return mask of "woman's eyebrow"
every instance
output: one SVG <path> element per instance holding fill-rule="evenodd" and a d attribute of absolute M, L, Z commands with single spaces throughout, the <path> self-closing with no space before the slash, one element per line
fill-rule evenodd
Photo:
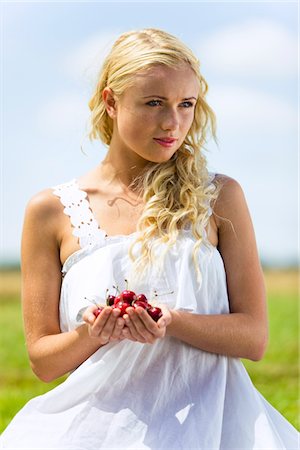
<path fill-rule="evenodd" d="M 152 97 L 153 99 L 153 97 L 158 98 L 163 100 L 167 100 L 167 98 L 165 97 L 154 94 L 153 95 L 149 95 L 142 97 L 144 98 L 148 98 Z M 197 100 L 197 98 L 196 98 L 192 96 L 193 97 L 183 98 L 182 101 L 192 100 L 191 99 Z"/>

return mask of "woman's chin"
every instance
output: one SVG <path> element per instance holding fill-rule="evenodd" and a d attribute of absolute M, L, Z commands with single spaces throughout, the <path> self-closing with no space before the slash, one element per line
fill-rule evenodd
<path fill-rule="evenodd" d="M 169 161 L 173 156 L 175 152 L 165 152 L 165 153 L 158 155 L 151 155 L 151 159 L 149 159 L 149 162 L 158 163 L 164 163 Z"/>

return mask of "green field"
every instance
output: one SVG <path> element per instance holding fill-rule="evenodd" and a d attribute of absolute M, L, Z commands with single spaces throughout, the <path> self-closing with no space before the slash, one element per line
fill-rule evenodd
<path fill-rule="evenodd" d="M 297 279 L 297 271 L 270 271 L 265 273 L 268 296 L 268 302 L 270 325 L 270 339 L 267 352 L 263 360 L 259 362 L 243 361 L 255 385 L 271 404 L 277 409 L 295 426 L 299 429 L 299 412 L 297 403 L 298 395 L 298 342 L 297 338 L 298 316 L 297 304 L 298 300 Z M 19 409 L 31 398 L 47 391 L 60 383 L 62 379 L 50 384 L 46 384 L 40 381 L 32 374 L 27 357 L 23 332 L 20 299 L 20 277 L 18 272 L 2 272 L 0 280 L 0 327 L 1 331 L 0 352 L 0 363 L 1 367 L 0 380 L 0 434 Z"/>

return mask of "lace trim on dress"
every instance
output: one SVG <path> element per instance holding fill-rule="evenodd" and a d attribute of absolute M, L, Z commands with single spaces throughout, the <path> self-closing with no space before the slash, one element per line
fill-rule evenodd
<path fill-rule="evenodd" d="M 73 229 L 72 234 L 77 237 L 80 247 L 84 248 L 88 246 L 92 246 L 104 240 L 106 236 L 105 232 L 99 228 L 98 224 L 90 208 L 90 205 L 87 199 L 87 193 L 79 188 L 76 180 L 74 179 L 69 182 L 58 185 L 53 187 L 54 191 L 53 193 L 60 198 L 61 203 L 65 206 L 64 213 L 69 216 Z"/>

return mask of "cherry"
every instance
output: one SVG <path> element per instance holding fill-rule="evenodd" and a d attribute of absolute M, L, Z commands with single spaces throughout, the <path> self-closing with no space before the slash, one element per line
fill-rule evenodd
<path fill-rule="evenodd" d="M 130 304 L 131 305 L 133 301 L 137 298 L 135 293 L 132 291 L 125 289 L 127 290 L 123 290 L 120 295 L 122 298 L 122 300 Z"/>
<path fill-rule="evenodd" d="M 104 307 L 99 307 L 93 312 L 96 318 L 97 317 L 98 317 L 99 314 L 103 311 Z"/>
<path fill-rule="evenodd" d="M 162 312 L 160 308 L 158 307 L 153 307 L 151 306 L 147 311 L 148 313 L 155 322 L 157 322 L 158 321 L 161 316 L 162 318 Z"/>
<path fill-rule="evenodd" d="M 114 305 L 113 303 L 114 307 L 118 302 L 123 301 L 121 294 L 120 294 L 116 296 L 114 300 Z"/>
<path fill-rule="evenodd" d="M 137 300 L 147 303 L 148 303 L 148 301 L 145 295 L 143 294 L 138 294 L 137 296 Z"/>
<path fill-rule="evenodd" d="M 150 306 L 146 300 L 146 302 L 141 300 L 135 300 L 132 306 L 135 308 L 138 307 L 138 306 L 144 308 L 142 309 L 147 309 L 152 306 L 151 305 Z"/>
<path fill-rule="evenodd" d="M 118 302 L 114 304 L 114 308 L 118 308 L 120 311 L 120 317 L 121 317 L 126 313 L 126 309 L 131 306 L 129 303 L 122 300 L 118 301 Z"/>
<path fill-rule="evenodd" d="M 149 304 L 147 299 L 145 295 L 143 294 L 138 294 L 136 297 L 136 299 L 132 304 L 133 307 L 135 308 L 139 306 L 143 308 L 143 309 L 147 309 L 152 306 Z"/>
<path fill-rule="evenodd" d="M 154 307 L 148 302 L 147 297 L 143 294 L 139 294 L 137 295 L 132 291 L 128 289 L 128 282 L 125 278 L 126 285 L 126 289 L 120 293 L 118 287 L 113 286 L 116 290 L 116 294 L 118 293 L 118 295 L 115 295 L 108 294 L 109 290 L 107 288 L 106 295 L 106 302 L 107 306 L 111 306 L 113 308 L 118 308 L 120 311 L 120 318 L 126 313 L 126 309 L 131 306 L 135 308 L 140 307 L 146 310 L 154 321 L 157 322 L 162 315 L 162 310 L 158 307 Z M 104 308 L 100 306 L 93 312 L 96 317 L 101 313 Z M 155 297 L 160 295 L 155 291 L 154 293 Z M 160 294 L 161 295 L 170 294 L 174 292 L 170 292 L 168 293 Z"/>
<path fill-rule="evenodd" d="M 112 306 L 114 305 L 115 299 L 116 297 L 113 295 L 108 295 L 106 299 L 106 302 L 107 306 Z"/>

